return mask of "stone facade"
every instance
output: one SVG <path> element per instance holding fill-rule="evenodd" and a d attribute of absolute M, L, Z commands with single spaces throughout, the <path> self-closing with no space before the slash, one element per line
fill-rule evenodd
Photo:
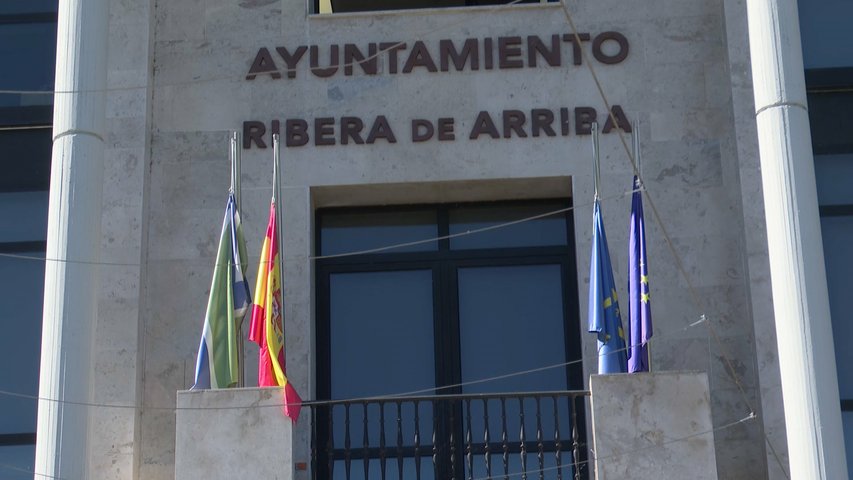
<path fill-rule="evenodd" d="M 282 148 L 288 372 L 304 399 L 314 398 L 314 280 L 312 266 L 315 208 L 334 205 L 364 205 L 573 196 L 581 313 L 586 311 L 593 189 L 590 137 L 575 131 L 577 108 L 592 107 L 603 123 L 606 106 L 588 66 L 592 66 L 609 104 L 620 106 L 629 120 L 640 120 L 655 335 L 651 349 L 654 370 L 696 370 L 708 373 L 714 423 L 722 426 L 755 412 L 758 418 L 715 434 L 718 476 L 728 479 L 784 478 L 778 462 L 766 447 L 769 440 L 785 464 L 785 442 L 752 105 L 744 3 L 740 1 L 665 0 L 637 7 L 614 1 L 565 2 L 579 33 L 620 32 L 631 45 L 625 60 L 611 65 L 594 58 L 591 42 L 585 42 L 581 66 L 573 64 L 572 43 L 560 40 L 562 66 L 528 65 L 528 36 L 537 36 L 549 46 L 552 35 L 573 33 L 561 4 L 548 4 L 309 16 L 304 1 L 288 0 L 113 0 L 110 7 L 108 122 L 102 248 L 104 261 L 123 265 L 103 265 L 95 355 L 95 401 L 140 405 L 140 410 L 98 410 L 91 419 L 98 427 L 90 458 L 91 478 L 167 479 L 175 477 L 175 392 L 190 387 L 229 180 L 228 136 L 249 121 L 262 122 L 268 134 L 274 120 L 303 119 L 311 127 L 308 145 Z M 295 78 L 246 77 L 261 48 L 267 48 L 279 69 L 286 66 L 275 47 L 319 46 L 320 66 L 328 66 L 331 45 L 353 44 L 366 53 L 369 43 L 407 42 L 394 75 L 389 55 L 379 55 L 375 76 L 358 66 L 322 79 L 309 71 L 309 51 L 296 66 Z M 601 137 L 602 205 L 617 279 L 624 279 L 632 168 L 626 151 L 631 136 L 616 128 Z M 494 39 L 518 36 L 523 68 L 484 68 L 432 72 L 424 65 L 402 74 L 408 54 L 418 40 L 435 56 L 441 40 Z M 258 258 L 271 192 L 272 152 L 254 145 L 243 151 L 242 211 L 250 258 Z M 341 144 L 341 117 L 359 117 L 364 123 L 363 138 L 380 115 L 386 117 L 397 143 L 380 136 L 373 142 Z M 414 142 L 411 136 L 411 120 L 453 118 L 455 140 Z M 310 434 L 307 420 L 294 427 L 293 462 L 308 462 Z M 532 109 L 553 111 L 555 135 L 532 136 Z M 482 110 L 495 119 L 500 138 L 468 138 Z M 314 120 L 333 117 L 333 145 L 315 145 Z M 511 129 L 504 139 L 503 111 L 524 112 L 526 138 Z M 594 374 L 595 338 L 581 331 L 585 372 Z M 569 132 L 561 135 L 560 108 L 569 109 Z M 256 350 L 247 342 L 247 365 L 253 366 Z M 614 55 L 615 41 L 602 44 L 604 55 Z M 255 384 L 254 372 L 248 368 L 247 385 Z M 256 261 L 249 266 L 249 279 L 255 279 Z"/>
<path fill-rule="evenodd" d="M 294 467 L 289 449 L 283 447 L 292 443 L 292 421 L 281 413 L 282 389 L 240 388 L 242 389 L 187 391 L 178 393 L 176 419 L 175 478 L 196 478 L 228 480 L 238 478 L 262 478 L 272 480 L 289 480 L 293 478 Z"/>
<path fill-rule="evenodd" d="M 710 393 L 707 374 L 692 372 L 664 372 L 627 375 L 593 375 L 590 379 L 591 405 L 594 436 L 595 478 L 599 480 L 613 479 L 684 478 L 713 480 L 718 478 L 714 447 L 715 429 L 711 418 Z M 725 426 L 717 431 L 724 432 Z"/>

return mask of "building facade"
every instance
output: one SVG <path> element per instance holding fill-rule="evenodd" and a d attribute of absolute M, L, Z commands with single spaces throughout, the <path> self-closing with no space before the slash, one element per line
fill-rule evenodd
<path fill-rule="evenodd" d="M 628 218 L 634 169 L 629 152 L 633 134 L 639 136 L 646 199 L 652 305 L 655 327 L 651 357 L 653 370 L 699 370 L 709 375 L 718 474 L 726 479 L 785 478 L 788 462 L 755 121 L 745 5 L 737 2 L 664 1 L 634 9 L 613 1 L 464 6 L 427 2 L 417 8 L 378 12 L 386 4 L 283 1 L 210 2 L 109 0 L 102 33 L 106 46 L 105 68 L 102 194 L 97 258 L 65 258 L 97 271 L 93 318 L 89 318 L 90 367 L 75 366 L 88 398 L 64 398 L 63 415 L 85 417 L 86 429 L 68 429 L 85 458 L 73 478 L 175 478 L 175 392 L 190 388 L 229 179 L 229 132 L 242 133 L 241 211 L 249 250 L 249 279 L 255 279 L 272 188 L 272 133 L 281 134 L 285 324 L 289 379 L 306 400 L 341 400 L 385 395 L 484 394 L 584 389 L 597 364 L 596 338 L 585 331 L 594 179 L 590 135 L 595 120 L 601 135 L 601 200 L 618 285 L 626 300 Z M 801 14 L 837 357 L 843 365 L 845 329 L 839 313 L 849 207 L 842 185 L 850 144 L 846 133 L 850 57 L 830 55 L 837 48 L 809 43 L 828 16 L 805 9 Z M 385 407 L 350 411 L 366 428 L 317 436 L 317 423 L 338 415 L 332 407 L 309 406 L 295 426 L 286 455 L 301 466 L 281 478 L 340 478 L 349 460 L 315 457 L 318 444 L 374 446 L 385 429 L 372 426 Z M 387 413 L 407 421 L 403 478 L 418 470 L 426 478 L 486 474 L 457 459 L 447 464 L 415 463 L 412 423 L 427 433 L 446 433 L 487 412 L 476 410 L 455 418 L 450 408 Z M 45 216 L 45 195 L 16 192 L 46 189 L 14 179 L 0 207 L 18 210 L 19 197 Z M 45 236 L 2 238 L 3 253 L 30 252 Z M 246 386 L 256 385 L 256 348 L 246 342 Z M 838 368 L 842 411 L 849 407 L 843 368 Z M 7 430 L 35 441 L 34 424 Z M 580 440 L 587 456 L 592 433 L 581 427 Z M 379 453 L 365 453 L 372 472 L 376 476 Z M 533 413 L 522 402 L 507 418 Z M 24 263 L 38 284 L 38 263 Z M 362 473 L 366 462 L 356 458 L 349 467 Z M 33 459 L 15 450 L 15 462 Z"/>

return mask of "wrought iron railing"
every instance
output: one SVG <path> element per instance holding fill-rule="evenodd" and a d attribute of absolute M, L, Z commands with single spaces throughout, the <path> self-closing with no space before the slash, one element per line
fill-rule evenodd
<path fill-rule="evenodd" d="M 312 429 L 312 470 L 314 480 L 437 480 L 532 479 L 579 480 L 587 478 L 584 415 L 586 391 L 546 392 L 417 396 L 310 402 Z"/>

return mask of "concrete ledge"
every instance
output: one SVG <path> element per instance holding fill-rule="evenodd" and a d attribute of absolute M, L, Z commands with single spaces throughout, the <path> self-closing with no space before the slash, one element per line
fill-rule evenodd
<path fill-rule="evenodd" d="M 228 480 L 244 478 L 257 478 L 281 480 L 292 480 L 294 469 L 292 458 L 292 425 L 290 419 L 284 416 L 281 410 L 283 395 L 281 388 L 245 388 L 237 389 L 190 391 L 180 391 L 177 395 L 175 468 L 175 479 L 217 479 Z"/>
<path fill-rule="evenodd" d="M 590 382 L 596 480 L 623 479 L 690 479 L 694 480 L 717 479 L 713 429 L 710 406 L 710 393 L 707 375 L 703 372 L 663 372 L 640 374 L 592 375 Z"/>

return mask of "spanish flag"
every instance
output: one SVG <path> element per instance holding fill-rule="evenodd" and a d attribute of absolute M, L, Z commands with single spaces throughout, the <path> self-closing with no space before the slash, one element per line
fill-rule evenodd
<path fill-rule="evenodd" d="M 295 423 L 299 415 L 302 401 L 286 375 L 284 346 L 283 309 L 280 265 L 278 247 L 278 235 L 276 221 L 275 201 L 271 203 L 269 222 L 261 253 L 256 286 L 256 297 L 253 305 L 249 338 L 260 346 L 258 382 L 259 387 L 276 386 L 284 386 L 284 413 Z"/>

